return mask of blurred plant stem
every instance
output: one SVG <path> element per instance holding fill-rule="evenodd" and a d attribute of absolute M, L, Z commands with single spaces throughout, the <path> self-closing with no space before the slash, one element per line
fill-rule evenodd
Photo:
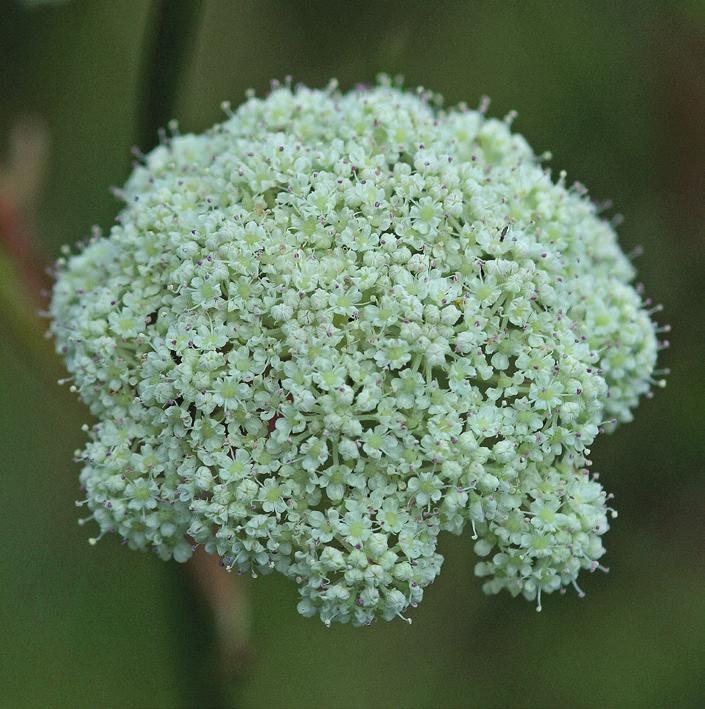
<path fill-rule="evenodd" d="M 157 143 L 158 131 L 164 128 L 173 117 L 179 87 L 186 69 L 191 51 L 198 33 L 199 21 L 203 7 L 201 0 L 158 0 L 153 3 L 153 26 L 147 30 L 150 34 L 147 41 L 142 74 L 137 146 L 147 153 Z"/>
<path fill-rule="evenodd" d="M 6 155 L 0 168 L 0 326 L 2 333 L 22 354 L 23 361 L 29 364 L 33 373 L 53 384 L 63 371 L 50 343 L 45 336 L 45 322 L 38 317 L 37 310 L 44 306 L 49 281 L 45 268 L 45 260 L 40 254 L 35 233 L 33 216 L 41 189 L 48 151 L 48 138 L 44 125 L 35 118 L 27 117 L 18 121 L 8 135 Z"/>
<path fill-rule="evenodd" d="M 198 31 L 204 4 L 199 0 L 160 0 L 153 3 L 153 25 L 148 31 L 142 74 L 137 144 L 145 153 L 153 148 L 160 133 L 174 116 L 179 90 Z M 237 576 L 228 574 L 221 565 L 217 556 L 209 555 L 199 548 L 186 566 L 194 581 L 199 593 L 211 609 L 219 658 L 215 680 L 225 687 L 241 678 L 252 655 L 249 632 L 249 606 L 244 585 Z"/>
<path fill-rule="evenodd" d="M 218 649 L 221 678 L 226 684 L 239 679 L 247 668 L 252 658 L 252 649 L 250 643 L 250 610 L 247 590 L 240 577 L 225 571 L 218 556 L 208 554 L 199 547 L 187 564 L 199 589 L 212 611 Z"/>

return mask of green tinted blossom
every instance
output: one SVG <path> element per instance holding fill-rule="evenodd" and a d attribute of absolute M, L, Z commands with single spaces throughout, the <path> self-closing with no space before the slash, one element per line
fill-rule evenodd
<path fill-rule="evenodd" d="M 223 123 L 200 135 L 176 135 L 150 153 L 124 186 L 125 207 L 107 237 L 94 236 L 81 252 L 61 262 L 52 305 L 53 331 L 79 394 L 98 419 L 80 456 L 87 507 L 102 532 L 119 534 L 129 546 L 185 562 L 195 544 L 222 558 L 225 567 L 256 574 L 277 570 L 298 584 L 301 614 L 360 625 L 405 615 L 439 573 L 438 534 L 471 528 L 486 592 L 507 591 L 533 600 L 575 582 L 581 569 L 597 569 L 608 520 L 607 494 L 588 470 L 589 449 L 601 427 L 630 419 L 638 398 L 649 390 L 657 352 L 655 329 L 612 229 L 581 191 L 552 180 L 523 138 L 504 123 L 465 108 L 442 110 L 423 93 L 415 94 L 384 84 L 350 93 L 279 86 L 266 99 L 250 98 Z"/>

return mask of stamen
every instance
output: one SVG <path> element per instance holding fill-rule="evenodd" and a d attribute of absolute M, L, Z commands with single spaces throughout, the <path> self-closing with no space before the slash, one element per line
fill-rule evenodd
<path fill-rule="evenodd" d="M 412 624 L 412 619 L 407 617 L 403 616 L 401 612 L 400 612 L 396 614 L 399 618 L 405 622 L 410 625 Z"/>
<path fill-rule="evenodd" d="M 577 593 L 579 598 L 584 598 L 586 595 L 584 591 L 578 585 L 576 580 L 572 580 L 571 582 Z"/>

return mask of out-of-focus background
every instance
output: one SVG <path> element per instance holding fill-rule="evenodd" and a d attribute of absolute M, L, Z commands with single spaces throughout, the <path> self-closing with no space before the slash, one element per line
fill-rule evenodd
<path fill-rule="evenodd" d="M 609 572 L 582 579 L 588 598 L 550 596 L 540 615 L 524 600 L 482 595 L 468 536 L 443 540 L 444 570 L 413 615 L 414 624 L 383 623 L 367 629 L 325 626 L 297 615 L 295 586 L 279 576 L 239 580 L 238 593 L 248 593 L 252 609 L 249 659 L 219 656 L 212 611 L 185 568 L 121 548 L 117 538 L 89 547 L 90 531 L 77 525 L 78 470 L 71 453 L 83 443 L 84 409 L 56 380 L 61 367 L 39 340 L 27 284 L 38 284 L 36 261 L 57 258 L 61 245 L 86 237 L 94 223 L 108 228 L 119 207 L 108 187 L 122 184 L 131 169 L 130 147 L 140 140 L 145 68 L 152 56 L 160 3 L 135 0 L 0 3 L 0 294 L 0 505 L 0 704 L 7 706 L 149 706 L 334 707 L 361 706 L 626 707 L 703 706 L 705 702 L 705 36 L 705 1 L 364 2 L 251 0 L 198 2 L 183 40 L 192 42 L 171 111 L 184 131 L 200 131 L 222 118 L 221 101 L 239 102 L 249 86 L 263 94 L 274 76 L 320 85 L 337 76 L 344 89 L 384 71 L 444 94 L 447 103 L 492 97 L 491 115 L 520 111 L 514 125 L 539 152 L 552 151 L 552 165 L 587 185 L 594 200 L 613 200 L 608 216 L 625 215 L 619 231 L 626 252 L 643 246 L 638 275 L 674 330 L 660 362 L 672 369 L 667 388 L 641 404 L 635 422 L 596 442 L 592 458 L 620 513 L 607 537 Z M 174 58 L 165 49 L 158 71 L 173 76 Z"/>

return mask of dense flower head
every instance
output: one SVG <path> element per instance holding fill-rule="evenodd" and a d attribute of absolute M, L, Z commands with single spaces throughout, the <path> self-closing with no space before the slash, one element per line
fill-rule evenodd
<path fill-rule="evenodd" d="M 511 124 L 463 107 L 443 110 L 433 96 L 383 83 L 350 93 L 277 85 L 266 98 L 251 97 L 225 121 L 201 135 L 173 135 L 143 159 L 123 188 L 124 207 L 108 236 L 95 235 L 80 252 L 61 261 L 52 303 L 53 331 L 77 390 L 97 419 L 80 457 L 87 507 L 102 533 L 115 532 L 133 549 L 154 549 L 164 559 L 188 560 L 196 544 L 221 557 L 226 568 L 256 574 L 276 569 L 298 584 L 301 614 L 358 625 L 405 615 L 440 572 L 439 533 L 471 531 L 486 592 L 507 591 L 533 599 L 575 583 L 580 570 L 598 568 L 610 511 L 604 489 L 588 471 L 589 448 L 599 431 L 629 419 L 639 397 L 650 389 L 658 345 L 649 310 L 632 283 L 634 273 L 612 230 L 579 186 L 567 187 L 563 173 L 556 182 Z"/>

